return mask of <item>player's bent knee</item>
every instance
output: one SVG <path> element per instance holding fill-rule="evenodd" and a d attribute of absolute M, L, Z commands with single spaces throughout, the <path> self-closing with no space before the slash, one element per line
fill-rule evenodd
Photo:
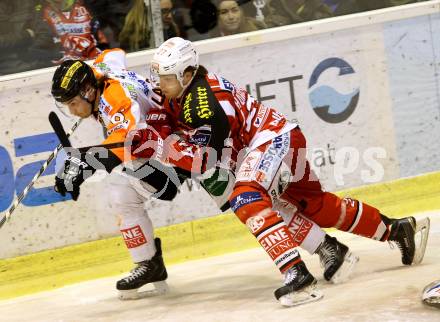
<path fill-rule="evenodd" d="M 247 220 L 251 217 L 256 215 L 267 208 L 271 208 L 271 202 L 269 196 L 263 191 L 254 187 L 246 186 L 239 186 L 234 188 L 234 190 L 229 199 L 230 204 L 232 209 L 242 223 L 246 224 Z"/>
<path fill-rule="evenodd" d="M 109 189 L 109 193 L 108 198 L 109 207 L 114 211 L 112 212 L 119 214 L 123 212 L 127 212 L 129 210 L 138 209 L 143 209 L 145 200 L 141 198 L 132 186 L 128 183 L 124 185 L 114 185 L 113 189 Z"/>

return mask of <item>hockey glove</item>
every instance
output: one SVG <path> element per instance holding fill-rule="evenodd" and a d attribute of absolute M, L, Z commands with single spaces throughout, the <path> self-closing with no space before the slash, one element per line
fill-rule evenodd
<path fill-rule="evenodd" d="M 172 119 L 165 109 L 161 109 L 155 108 L 156 109 L 151 109 L 146 116 L 146 123 L 160 133 L 163 138 L 167 136 L 171 133 L 172 124 Z"/>
<path fill-rule="evenodd" d="M 69 155 L 64 164 L 64 166 L 57 175 L 55 181 L 55 191 L 59 193 L 63 196 L 65 196 L 67 192 L 71 194 L 73 200 L 77 200 L 79 196 L 80 192 L 80 185 L 89 177 L 93 175 L 96 169 L 94 168 L 86 162 L 85 154 L 81 154 L 79 157 L 71 155 Z"/>
<path fill-rule="evenodd" d="M 151 158 L 154 154 L 157 149 L 161 139 L 159 133 L 153 129 L 148 128 L 148 129 L 137 130 L 132 133 L 132 140 L 131 151 L 133 155 L 139 158 Z"/>
<path fill-rule="evenodd" d="M 166 111 L 161 109 L 152 109 L 146 117 L 147 128 L 131 132 L 132 141 L 131 150 L 133 155 L 140 158 L 151 158 L 156 152 L 160 155 L 163 150 L 163 139 L 167 138 L 171 133 L 172 131 L 170 123 L 170 117 Z"/>

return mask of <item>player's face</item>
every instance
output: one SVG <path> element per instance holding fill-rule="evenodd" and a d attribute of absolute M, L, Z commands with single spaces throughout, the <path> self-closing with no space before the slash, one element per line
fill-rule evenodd
<path fill-rule="evenodd" d="M 219 22 L 221 29 L 227 32 L 232 33 L 237 31 L 240 25 L 241 19 L 241 11 L 236 1 L 234 0 L 227 0 L 221 2 L 218 9 L 219 11 Z"/>
<path fill-rule="evenodd" d="M 161 75 L 159 76 L 160 82 L 160 89 L 167 99 L 172 99 L 177 98 L 180 93 L 181 93 L 183 88 L 182 87 L 180 83 L 177 79 L 176 75 Z"/>
<path fill-rule="evenodd" d="M 70 114 L 82 118 L 86 118 L 90 116 L 92 112 L 91 104 L 89 102 L 79 95 L 76 96 L 70 100 L 64 103 L 64 105 L 66 105 L 69 110 Z"/>

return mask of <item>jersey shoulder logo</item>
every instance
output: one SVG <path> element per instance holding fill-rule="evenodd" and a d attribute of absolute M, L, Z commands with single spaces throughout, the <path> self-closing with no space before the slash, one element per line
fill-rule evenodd
<path fill-rule="evenodd" d="M 234 85 L 232 83 L 225 79 L 221 77 L 220 78 L 220 88 L 228 91 L 233 92 L 234 88 Z"/>
<path fill-rule="evenodd" d="M 196 100 L 197 104 L 196 108 L 197 112 L 196 111 L 197 116 L 201 119 L 206 119 L 204 120 L 210 119 L 213 115 L 214 113 L 211 107 L 211 105 L 208 99 L 208 90 L 210 89 L 203 86 L 197 86 L 196 90 L 197 90 Z"/>
<path fill-rule="evenodd" d="M 216 104 L 216 99 L 207 81 L 203 78 L 197 78 L 193 83 L 184 99 L 180 118 L 182 122 L 194 128 L 211 123 L 212 118 L 214 117 Z"/>

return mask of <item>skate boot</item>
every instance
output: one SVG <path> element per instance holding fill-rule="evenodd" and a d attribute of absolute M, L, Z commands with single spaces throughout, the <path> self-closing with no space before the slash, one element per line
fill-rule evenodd
<path fill-rule="evenodd" d="M 430 224 L 429 218 L 425 218 L 417 222 L 413 216 L 400 219 L 395 219 L 391 220 L 391 227 L 390 234 L 387 241 L 393 242 L 397 245 L 401 253 L 401 259 L 403 264 L 406 265 L 419 264 L 423 259 L 429 232 Z"/>
<path fill-rule="evenodd" d="M 288 270 L 285 274 L 284 286 L 281 287 L 275 290 L 274 294 L 277 300 L 284 306 L 294 306 L 319 300 L 323 297 L 323 293 L 316 288 L 317 281 L 310 273 L 307 269 L 305 263 L 301 261 Z"/>
<path fill-rule="evenodd" d="M 155 238 L 156 252 L 152 259 L 141 262 L 130 272 L 130 275 L 118 281 L 116 287 L 119 292 L 119 298 L 122 300 L 128 300 L 137 299 L 150 296 L 153 296 L 166 293 L 168 290 L 168 286 L 165 280 L 167 279 L 167 272 L 162 257 L 161 242 L 159 238 Z M 153 290 L 140 292 L 137 290 L 148 283 L 152 283 L 155 289 Z"/>
<path fill-rule="evenodd" d="M 438 280 L 431 283 L 424 288 L 422 295 L 422 299 L 423 303 L 437 308 L 440 309 L 440 280 Z"/>
<path fill-rule="evenodd" d="M 323 243 L 318 248 L 316 252 L 319 256 L 321 265 L 324 269 L 324 277 L 326 280 L 336 284 L 346 281 L 350 276 L 353 271 L 356 264 L 360 259 L 352 253 L 347 246 L 339 242 L 336 238 L 326 235 Z"/>

